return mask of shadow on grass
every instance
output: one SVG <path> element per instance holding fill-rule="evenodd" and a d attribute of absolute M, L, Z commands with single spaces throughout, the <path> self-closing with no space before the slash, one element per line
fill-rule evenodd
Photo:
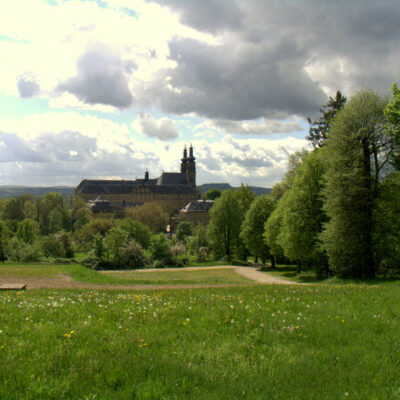
<path fill-rule="evenodd" d="M 269 265 L 263 266 L 259 270 L 271 273 L 274 275 L 291 280 L 302 283 L 322 283 L 329 280 L 325 279 L 320 279 L 315 276 L 315 271 L 311 270 L 303 270 L 299 275 L 297 272 L 297 267 L 294 265 L 284 265 L 278 266 L 274 269 Z"/>

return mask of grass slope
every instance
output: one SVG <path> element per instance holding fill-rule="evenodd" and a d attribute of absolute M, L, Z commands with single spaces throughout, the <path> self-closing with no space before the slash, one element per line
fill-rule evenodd
<path fill-rule="evenodd" d="M 149 292 L 63 291 L 47 290 L 0 294 L 0 398 L 15 399 L 249 399 L 398 399 L 400 395 L 400 377 L 398 373 L 400 361 L 400 292 L 398 282 L 378 285 L 362 285 L 257 286 L 241 288 L 182 290 Z"/>
<path fill-rule="evenodd" d="M 29 279 L 40 279 L 51 278 L 56 279 L 62 275 L 70 276 L 73 280 L 86 283 L 101 284 L 169 284 L 254 284 L 254 282 L 237 274 L 231 269 L 220 269 L 212 270 L 208 269 L 196 270 L 187 270 L 183 269 L 179 271 L 159 270 L 137 270 L 118 272 L 109 272 L 105 274 L 94 270 L 88 269 L 78 264 L 57 265 L 47 264 L 4 264 L 0 266 L 0 279 L 17 278 L 23 281 Z"/>

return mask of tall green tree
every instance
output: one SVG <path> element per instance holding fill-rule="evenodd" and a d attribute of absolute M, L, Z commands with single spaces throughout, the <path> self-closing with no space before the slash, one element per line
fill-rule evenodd
<path fill-rule="evenodd" d="M 326 174 L 325 205 L 325 211 L 330 219 L 325 226 L 322 238 L 331 266 L 339 275 L 346 275 L 356 277 L 371 278 L 375 276 L 376 268 L 374 261 L 372 235 L 374 227 L 373 215 L 380 173 L 387 160 L 387 137 L 385 133 L 385 125 L 386 121 L 383 113 L 386 103 L 380 96 L 369 90 L 363 90 L 354 96 L 342 111 L 340 111 L 332 122 L 329 132 L 329 139 L 327 147 L 328 169 Z"/>
<path fill-rule="evenodd" d="M 390 160 L 392 165 L 394 166 L 396 170 L 400 171 L 400 90 L 398 87 L 397 83 L 394 83 L 391 90 L 392 92 L 392 96 L 390 101 L 386 107 L 384 113 L 387 119 L 387 135 L 392 139 L 393 143 L 393 151 L 390 156 Z"/>
<path fill-rule="evenodd" d="M 208 235 L 212 245 L 213 250 L 216 256 L 225 256 L 227 260 L 231 260 L 236 250 L 239 239 L 240 229 L 242 221 L 242 215 L 238 195 L 232 190 L 227 190 L 222 193 L 221 197 L 216 200 L 210 211 L 210 221 L 208 227 Z"/>
<path fill-rule="evenodd" d="M 340 91 L 337 91 L 334 98 L 330 97 L 327 103 L 319 110 L 322 115 L 319 119 L 313 121 L 308 117 L 308 121 L 310 125 L 309 130 L 309 135 L 307 138 L 315 148 L 320 147 L 325 143 L 332 119 L 334 118 L 338 111 L 342 109 L 345 105 L 347 100 L 341 93 Z"/>
<path fill-rule="evenodd" d="M 284 251 L 279 240 L 279 235 L 282 228 L 283 214 L 286 203 L 288 197 L 289 191 L 285 191 L 282 195 L 282 197 L 278 200 L 275 208 L 265 223 L 264 228 L 263 239 L 270 250 L 270 252 L 274 257 L 275 259 L 284 256 Z"/>
<path fill-rule="evenodd" d="M 25 220 L 19 222 L 18 224 L 17 233 L 17 237 L 26 243 L 31 244 L 35 241 L 38 236 L 39 232 L 39 225 L 36 220 L 28 219 L 23 219 Z"/>
<path fill-rule="evenodd" d="M 263 240 L 264 227 L 265 223 L 271 214 L 275 207 L 276 203 L 270 196 L 265 195 L 255 198 L 245 216 L 241 229 L 241 233 L 240 235 L 250 253 L 257 258 L 261 258 L 263 264 L 266 262 L 267 258 L 271 258 L 271 266 L 275 268 L 275 261 L 273 256 L 270 252 L 269 248 Z"/>
<path fill-rule="evenodd" d="M 400 271 L 400 181 L 400 171 L 395 171 L 388 175 L 379 187 L 379 195 L 374 213 L 374 218 L 375 226 L 373 238 L 373 242 L 375 246 L 375 262 L 382 272 L 386 272 L 393 270 Z"/>
<path fill-rule="evenodd" d="M 326 163 L 324 156 L 325 149 L 316 149 L 302 160 L 302 164 L 297 168 L 292 187 L 288 192 L 287 198 L 283 210 L 282 224 L 278 239 L 280 244 L 284 251 L 286 257 L 293 261 L 297 261 L 311 265 L 316 269 L 317 275 L 322 276 L 324 271 L 327 275 L 327 261 L 321 249 L 319 238 L 324 222 L 326 222 L 326 215 L 323 209 L 322 189 Z"/>

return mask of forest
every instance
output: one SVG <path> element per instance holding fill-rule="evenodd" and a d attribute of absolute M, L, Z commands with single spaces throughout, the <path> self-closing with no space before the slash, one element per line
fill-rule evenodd
<path fill-rule="evenodd" d="M 386 98 L 366 88 L 348 99 L 338 91 L 320 110 L 320 119 L 309 121 L 309 149 L 292 155 L 289 160 L 289 167 L 282 181 L 274 186 L 269 195 L 255 196 L 250 187 L 242 185 L 240 189 L 222 191 L 210 188 L 203 197 L 215 199 L 208 226 L 199 225 L 194 227 L 187 222 L 180 222 L 174 234 L 165 234 L 165 228 L 170 218 L 169 212 L 159 204 L 150 203 L 113 213 L 94 216 L 81 199 L 56 193 L 48 193 L 42 196 L 26 194 L 13 198 L 0 200 L 0 261 L 25 262 L 68 262 L 75 259 L 87 266 L 96 269 L 127 269 L 176 266 L 222 260 L 228 262 L 269 264 L 272 269 L 278 264 L 296 264 L 299 274 L 304 268 L 314 270 L 317 277 L 322 279 L 332 276 L 359 278 L 373 278 L 379 275 L 397 275 L 400 271 L 400 89 L 394 83 L 391 98 Z"/>

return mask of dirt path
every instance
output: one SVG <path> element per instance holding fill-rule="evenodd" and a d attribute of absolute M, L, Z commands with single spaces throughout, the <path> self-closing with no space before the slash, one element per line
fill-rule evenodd
<path fill-rule="evenodd" d="M 60 275 L 56 278 L 51 278 L 39 279 L 31 277 L 27 278 L 0 278 L 0 284 L 5 283 L 23 283 L 27 285 L 27 289 L 38 289 L 42 288 L 61 289 L 86 289 L 109 290 L 154 290 L 210 288 L 235 287 L 248 286 L 252 284 L 188 284 L 170 285 L 156 284 L 152 285 L 134 284 L 129 284 L 125 285 L 119 284 L 96 284 L 74 281 L 69 275 Z M 141 272 L 152 272 L 157 270 L 170 271 L 175 271 L 213 269 L 225 269 L 230 268 L 235 270 L 235 272 L 255 282 L 262 284 L 297 284 L 296 282 L 288 281 L 273 276 L 265 272 L 262 272 L 250 267 L 222 266 L 212 266 L 208 267 L 195 267 L 177 268 L 141 270 Z M 116 273 L 122 273 L 127 271 L 103 271 L 102 274 Z"/>
<path fill-rule="evenodd" d="M 257 269 L 250 267 L 235 267 L 235 271 L 239 274 L 247 278 L 255 281 L 259 283 L 268 284 L 287 284 L 296 285 L 299 283 L 292 281 L 286 280 L 272 275 L 266 272 L 263 272 Z"/>

